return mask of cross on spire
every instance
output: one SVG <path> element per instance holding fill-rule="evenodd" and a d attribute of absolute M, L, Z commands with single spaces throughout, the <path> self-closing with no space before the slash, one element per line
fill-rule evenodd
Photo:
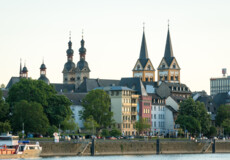
<path fill-rule="evenodd" d="M 145 22 L 143 22 L 143 31 L 145 31 Z"/>
<path fill-rule="evenodd" d="M 69 31 L 69 41 L 71 41 L 71 31 Z"/>
<path fill-rule="evenodd" d="M 82 40 L 83 38 L 84 30 L 82 28 Z"/>

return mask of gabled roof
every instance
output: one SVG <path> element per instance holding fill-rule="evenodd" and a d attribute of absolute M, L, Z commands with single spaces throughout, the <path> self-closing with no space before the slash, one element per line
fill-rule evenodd
<path fill-rule="evenodd" d="M 51 83 L 51 85 L 53 85 L 56 91 L 59 92 L 74 92 L 75 90 L 75 84 L 63 84 L 59 83 L 61 84 L 57 83 Z"/>
<path fill-rule="evenodd" d="M 98 87 L 114 86 L 118 86 L 120 81 L 121 80 L 117 80 L 101 79 L 91 79 L 85 78 L 83 82 L 81 84 L 76 90 L 76 92 L 85 93 L 86 93 Z"/>
<path fill-rule="evenodd" d="M 67 97 L 73 104 L 74 105 L 81 105 L 82 100 L 84 99 L 87 94 L 88 93 L 58 93 L 59 95 L 63 95 Z"/>
<path fill-rule="evenodd" d="M 121 86 L 125 86 L 134 90 L 138 93 L 137 94 L 145 96 L 147 96 L 147 93 L 143 84 L 139 77 L 133 77 L 131 78 L 122 78 L 119 85 Z"/>
<path fill-rule="evenodd" d="M 6 89 L 10 89 L 13 85 L 14 84 L 20 81 L 21 78 L 19 77 L 11 77 L 11 78 L 6 87 Z"/>
<path fill-rule="evenodd" d="M 172 46 L 170 34 L 169 29 L 168 30 L 167 36 L 165 49 L 164 58 L 165 60 L 168 65 L 169 67 L 174 58 Z"/>

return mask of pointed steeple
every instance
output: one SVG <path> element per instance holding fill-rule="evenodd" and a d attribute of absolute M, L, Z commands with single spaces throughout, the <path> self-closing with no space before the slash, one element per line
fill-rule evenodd
<path fill-rule="evenodd" d="M 164 57 L 169 67 L 169 65 L 170 65 L 172 61 L 174 56 L 173 53 L 172 45 L 171 40 L 169 28 L 169 27 L 168 25 L 168 30 L 166 42 L 165 50 Z"/>
<path fill-rule="evenodd" d="M 22 60 L 20 58 L 20 66 L 19 77 L 22 77 Z"/>
<path fill-rule="evenodd" d="M 143 33 L 141 46 L 140 55 L 139 59 L 148 59 L 148 54 L 146 41 L 144 27 L 143 29 Z"/>

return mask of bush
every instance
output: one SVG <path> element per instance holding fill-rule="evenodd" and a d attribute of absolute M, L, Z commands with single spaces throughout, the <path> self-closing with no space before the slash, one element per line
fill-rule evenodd
<path fill-rule="evenodd" d="M 109 131 L 107 129 L 103 129 L 101 135 L 105 137 L 109 136 Z"/>
<path fill-rule="evenodd" d="M 54 125 L 51 126 L 50 125 L 47 131 L 48 136 L 53 137 L 53 133 L 56 132 L 58 132 L 58 128 Z"/>
<path fill-rule="evenodd" d="M 116 128 L 113 129 L 109 132 L 111 136 L 115 136 L 113 137 L 120 136 L 121 135 L 121 131 Z"/>

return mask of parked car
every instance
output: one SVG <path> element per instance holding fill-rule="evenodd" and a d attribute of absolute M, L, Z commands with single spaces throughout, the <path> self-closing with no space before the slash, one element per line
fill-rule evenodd
<path fill-rule="evenodd" d="M 108 136 L 107 138 L 106 136 L 106 139 L 115 140 L 118 138 L 112 136 Z"/>

